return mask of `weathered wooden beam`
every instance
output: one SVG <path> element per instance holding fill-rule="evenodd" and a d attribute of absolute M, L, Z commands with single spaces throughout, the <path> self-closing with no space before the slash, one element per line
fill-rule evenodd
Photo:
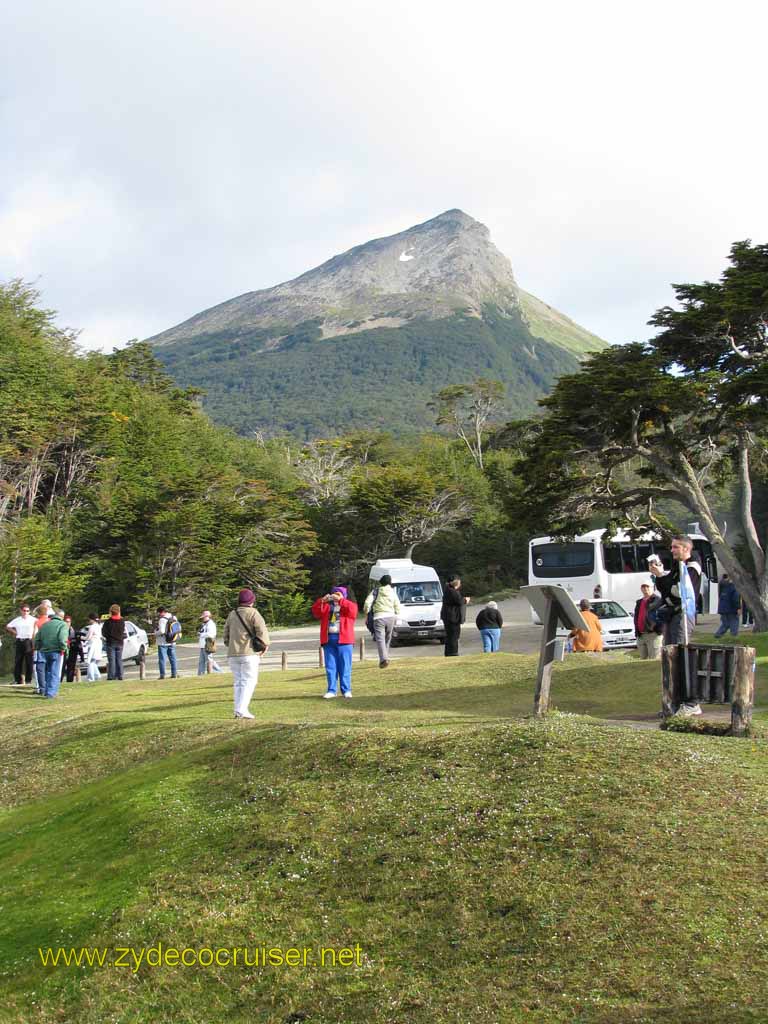
<path fill-rule="evenodd" d="M 744 736 L 750 726 L 754 701 L 756 650 L 750 647 L 734 647 L 734 666 L 733 689 L 731 713 L 732 731 L 733 736 Z"/>
<path fill-rule="evenodd" d="M 552 669 L 555 655 L 555 643 L 558 620 L 558 609 L 555 601 L 550 601 L 547 607 L 547 613 L 544 621 L 534 703 L 534 714 L 539 717 L 545 715 L 549 707 Z"/>

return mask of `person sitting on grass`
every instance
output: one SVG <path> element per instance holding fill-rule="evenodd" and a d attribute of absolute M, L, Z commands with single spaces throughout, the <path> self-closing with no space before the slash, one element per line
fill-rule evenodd
<path fill-rule="evenodd" d="M 603 652 L 602 630 L 599 619 L 595 613 L 591 611 L 591 605 L 589 599 L 582 599 L 579 604 L 582 617 L 588 625 L 588 630 L 572 629 L 568 636 L 573 639 L 573 652 Z"/>

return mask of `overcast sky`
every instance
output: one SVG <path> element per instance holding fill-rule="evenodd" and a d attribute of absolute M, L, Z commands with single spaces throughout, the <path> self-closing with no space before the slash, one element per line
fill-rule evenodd
<path fill-rule="evenodd" d="M 745 2 L 598 2 L 454 3 L 449 0 L 325 0 L 322 4 L 284 0 L 131 0 L 31 0 L 4 5 L 0 20 L 0 277 L 34 280 L 63 325 L 80 328 L 83 345 L 105 348 L 159 332 L 220 301 L 292 278 L 355 244 L 396 232 L 456 206 L 485 223 L 512 264 L 519 284 L 612 342 L 646 338 L 649 314 L 673 298 L 669 283 L 719 277 L 733 240 L 767 241 L 765 94 L 768 12 Z"/>

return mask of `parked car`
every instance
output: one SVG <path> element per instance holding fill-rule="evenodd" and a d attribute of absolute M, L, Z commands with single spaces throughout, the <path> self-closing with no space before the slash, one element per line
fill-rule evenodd
<path fill-rule="evenodd" d="M 603 645 L 606 650 L 621 648 L 635 648 L 637 644 L 633 618 L 619 602 L 610 600 L 591 601 L 591 608 L 600 620 L 603 634 Z"/>
<path fill-rule="evenodd" d="M 137 666 L 148 650 L 149 646 L 148 634 L 142 629 L 129 620 L 125 620 L 126 636 L 123 646 L 123 663 L 132 660 Z M 106 665 L 106 650 L 104 650 L 102 657 L 102 665 Z"/>
<path fill-rule="evenodd" d="M 604 651 L 623 648 L 636 648 L 637 644 L 633 618 L 619 602 L 611 600 L 596 600 L 591 602 L 591 609 L 597 616 L 601 624 Z M 557 630 L 560 636 L 567 636 L 568 631 L 561 628 Z"/>

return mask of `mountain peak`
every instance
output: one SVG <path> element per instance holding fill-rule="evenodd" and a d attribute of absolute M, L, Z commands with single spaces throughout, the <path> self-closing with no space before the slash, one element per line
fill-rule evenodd
<path fill-rule="evenodd" d="M 420 226 L 425 226 L 431 224 L 446 223 L 455 224 L 465 228 L 480 227 L 487 231 L 486 227 L 460 209 L 454 208 L 443 212 Z"/>
<path fill-rule="evenodd" d="M 265 350 L 277 347 L 297 323 L 320 320 L 323 338 L 385 326 L 397 327 L 416 317 L 439 319 L 460 311 L 480 317 L 483 306 L 490 303 L 510 312 L 519 310 L 518 292 L 510 262 L 492 243 L 488 229 L 460 209 L 450 209 L 427 221 L 390 236 L 372 240 L 340 254 L 296 278 L 275 287 L 242 295 L 204 312 L 150 340 L 156 346 L 181 341 L 205 333 L 232 332 L 234 339 L 254 331 L 269 332 L 264 342 Z"/>

